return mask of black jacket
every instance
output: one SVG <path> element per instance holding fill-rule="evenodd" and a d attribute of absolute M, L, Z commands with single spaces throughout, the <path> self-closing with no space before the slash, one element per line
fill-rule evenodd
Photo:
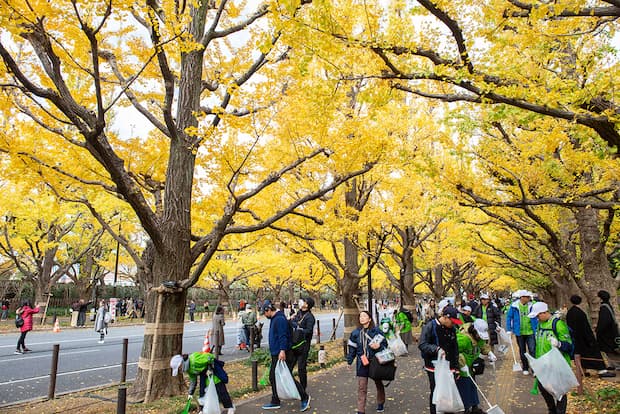
<path fill-rule="evenodd" d="M 425 370 L 434 371 L 434 367 L 432 361 L 437 359 L 437 352 L 439 348 L 443 349 L 446 354 L 446 358 L 450 363 L 451 370 L 459 370 L 458 357 L 458 346 L 455 327 L 447 328 L 441 325 L 437 319 L 432 319 L 424 325 L 421 334 L 418 347 L 424 360 Z"/>
<path fill-rule="evenodd" d="M 613 353 L 620 345 L 616 341 L 619 335 L 618 328 L 614 314 L 610 304 L 608 303 L 602 303 L 599 312 L 599 316 L 596 331 L 597 340 L 601 351 L 608 353 Z"/>
<path fill-rule="evenodd" d="M 298 328 L 303 330 L 307 343 L 310 344 L 312 339 L 315 322 L 315 317 L 309 309 L 308 311 L 301 311 L 297 312 L 291 320 L 291 324 L 294 330 Z"/>
<path fill-rule="evenodd" d="M 583 368 L 602 370 L 606 368 L 603 362 L 599 347 L 585 312 L 577 306 L 572 306 L 568 311 L 566 317 L 566 323 L 572 331 L 572 336 L 574 340 L 574 354 L 582 356 L 581 364 Z"/>
<path fill-rule="evenodd" d="M 489 302 L 489 303 L 486 309 L 486 320 L 488 324 L 488 330 L 490 337 L 490 344 L 493 345 L 498 343 L 496 328 L 501 325 L 501 319 L 502 313 L 500 309 L 498 308 L 494 302 Z M 479 319 L 483 318 L 483 306 L 481 303 L 472 313 L 473 316 Z"/>

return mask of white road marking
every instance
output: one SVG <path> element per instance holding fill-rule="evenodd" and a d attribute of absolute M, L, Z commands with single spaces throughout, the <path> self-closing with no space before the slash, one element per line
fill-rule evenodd
<path fill-rule="evenodd" d="M 50 358 L 51 354 L 46 355 L 38 355 L 29 356 L 17 357 L 10 359 L 0 360 L 0 363 L 29 360 L 43 358 Z M 101 351 L 98 349 L 91 350 L 87 350 L 71 352 L 63 352 L 59 354 L 59 357 L 63 357 L 67 355 L 78 354 L 97 352 Z"/>
<path fill-rule="evenodd" d="M 113 365 L 93 368 L 74 371 L 70 371 L 57 374 L 57 377 L 77 374 L 87 372 L 91 372 L 99 370 L 114 368 L 120 367 L 122 365 L 120 364 Z M 17 380 L 12 380 L 5 382 L 0 383 L 0 386 L 9 385 L 23 382 L 34 381 L 42 379 L 48 379 L 50 375 L 41 376 L 23 379 Z M 126 364 L 129 365 L 138 365 L 138 361 Z"/>

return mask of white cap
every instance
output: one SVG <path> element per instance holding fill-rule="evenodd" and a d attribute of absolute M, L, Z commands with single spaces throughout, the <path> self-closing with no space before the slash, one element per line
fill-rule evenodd
<path fill-rule="evenodd" d="M 531 311 L 528 315 L 529 318 L 533 318 L 538 316 L 540 313 L 547 312 L 548 310 L 548 306 L 546 303 L 542 302 L 537 302 L 532 306 Z"/>
<path fill-rule="evenodd" d="M 246 306 L 246 310 L 251 309 L 252 308 L 251 304 L 247 304 Z"/>
<path fill-rule="evenodd" d="M 474 328 L 478 333 L 483 340 L 489 340 L 488 325 L 486 321 L 482 319 L 476 319 L 473 324 Z"/>
<path fill-rule="evenodd" d="M 441 313 L 444 308 L 449 305 L 449 301 L 446 299 L 442 299 L 439 303 L 437 307 L 438 312 Z"/>
<path fill-rule="evenodd" d="M 177 376 L 179 368 L 183 362 L 183 357 L 180 355 L 176 355 L 171 358 L 170 362 L 170 366 L 172 369 L 172 376 Z"/>
<path fill-rule="evenodd" d="M 467 305 L 462 307 L 462 311 L 467 311 L 471 312 L 472 310 L 470 306 Z"/>
<path fill-rule="evenodd" d="M 488 294 L 481 294 L 480 297 L 480 299 L 490 299 Z"/>
<path fill-rule="evenodd" d="M 516 291 L 513 295 L 515 297 L 522 297 L 526 296 L 527 297 L 531 297 L 533 294 L 527 290 L 522 290 L 524 289 Z"/>

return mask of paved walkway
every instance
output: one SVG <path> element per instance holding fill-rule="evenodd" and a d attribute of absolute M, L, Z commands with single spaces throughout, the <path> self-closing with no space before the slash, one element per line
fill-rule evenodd
<path fill-rule="evenodd" d="M 478 377 L 480 386 L 492 403 L 497 403 L 506 414 L 547 414 L 546 407 L 541 396 L 529 394 L 533 384 L 532 376 L 523 376 L 521 372 L 512 373 L 513 360 L 510 353 L 497 363 L 496 372 L 488 364 L 484 374 Z M 312 398 L 311 407 L 306 413 L 315 413 L 352 414 L 356 412 L 357 386 L 354 368 L 344 363 L 329 370 L 317 373 L 309 378 L 308 391 Z M 385 413 L 416 414 L 429 413 L 428 403 L 429 387 L 426 373 L 421 370 L 422 362 L 418 350 L 414 346 L 411 356 L 397 358 L 397 379 L 386 390 Z M 281 410 L 262 410 L 261 406 L 270 401 L 270 389 L 261 395 L 251 400 L 235 402 L 237 406 L 236 414 L 275 413 L 290 413 L 299 412 L 299 401 L 282 401 Z M 375 413 L 376 403 L 376 392 L 372 383 L 369 387 L 369 394 L 366 413 Z M 481 397 L 481 408 L 486 410 L 488 407 Z"/>

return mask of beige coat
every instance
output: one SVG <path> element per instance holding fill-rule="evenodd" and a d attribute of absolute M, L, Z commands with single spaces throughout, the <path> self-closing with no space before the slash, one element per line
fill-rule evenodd
<path fill-rule="evenodd" d="M 225 325 L 224 314 L 214 314 L 212 322 L 212 334 L 211 343 L 212 347 L 220 346 L 221 348 L 225 343 L 224 331 L 223 326 Z"/>

